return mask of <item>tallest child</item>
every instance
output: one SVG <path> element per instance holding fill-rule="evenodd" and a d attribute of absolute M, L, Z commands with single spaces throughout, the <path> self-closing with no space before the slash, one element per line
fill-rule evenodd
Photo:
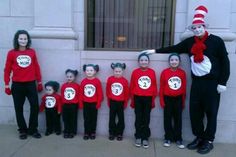
<path fill-rule="evenodd" d="M 19 134 L 20 139 L 27 139 L 27 134 L 31 135 L 35 138 L 41 138 L 41 135 L 39 134 L 37 129 L 38 125 L 38 114 L 39 110 L 38 97 L 37 91 L 42 91 L 43 87 L 42 88 L 40 68 L 37 59 L 36 54 L 34 49 L 30 48 L 31 44 L 31 40 L 29 35 L 27 31 L 23 30 L 16 31 L 14 38 L 14 48 L 8 52 L 4 72 L 5 92 L 8 96 L 12 94 L 13 98 L 15 111 Z M 23 108 L 26 97 L 29 101 L 30 105 L 30 109 L 29 126 L 27 127 L 24 116 L 23 112 Z M 11 89 L 9 83 L 12 78 L 12 82 Z M 10 76 L 12 72 L 12 77 Z"/>
<path fill-rule="evenodd" d="M 215 137 L 217 122 L 217 117 L 219 106 L 220 98 L 220 94 L 226 90 L 226 84 L 228 80 L 230 72 L 228 53 L 227 52 L 223 40 L 219 37 L 215 35 L 211 34 L 206 31 L 206 25 L 204 21 L 204 17 L 207 12 L 207 8 L 203 6 L 200 6 L 195 9 L 195 13 L 193 21 L 189 28 L 195 35 L 186 39 L 176 45 L 156 50 L 146 50 L 149 54 L 154 52 L 159 53 L 170 53 L 168 52 L 187 53 L 189 56 L 191 61 L 192 81 L 190 96 L 190 117 L 192 129 L 193 134 L 197 137 L 191 143 L 187 145 L 188 149 L 197 149 L 197 152 L 201 154 L 205 154 L 209 152 L 213 149 L 213 142 Z M 203 119 L 205 114 L 207 121 L 206 127 L 204 127 Z"/>

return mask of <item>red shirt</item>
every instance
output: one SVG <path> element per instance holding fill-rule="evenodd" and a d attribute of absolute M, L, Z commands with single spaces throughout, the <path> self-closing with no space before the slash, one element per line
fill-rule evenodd
<path fill-rule="evenodd" d="M 99 109 L 101 105 L 101 103 L 103 99 L 103 95 L 102 86 L 100 80 L 98 78 L 90 79 L 86 78 L 82 80 L 81 85 L 81 89 L 80 87 L 81 93 L 81 102 L 97 103 L 96 104 L 96 108 Z M 81 106 L 79 107 L 83 108 L 83 103 L 80 103 Z"/>
<path fill-rule="evenodd" d="M 164 107 L 165 103 L 164 102 L 164 96 L 171 96 L 175 97 L 176 96 L 181 96 L 182 94 L 183 106 L 184 106 L 185 99 L 186 95 L 186 75 L 185 71 L 179 68 L 177 70 L 173 71 L 173 70 L 169 68 L 162 70 L 160 81 L 160 103 L 161 107 Z"/>
<path fill-rule="evenodd" d="M 27 82 L 36 80 L 39 82 L 41 82 L 41 76 L 40 69 L 34 49 L 27 49 L 23 51 L 18 51 L 13 49 L 8 52 L 8 53 L 4 71 L 4 79 L 5 85 L 9 85 L 11 72 L 13 73 L 12 76 L 12 81 L 19 82 Z"/>
<path fill-rule="evenodd" d="M 46 94 L 42 97 L 42 101 L 40 107 L 40 112 L 41 112 L 46 108 L 44 107 L 49 108 L 53 108 L 57 109 L 57 112 L 60 113 L 61 113 L 62 110 L 61 105 L 62 105 L 61 102 L 61 96 L 59 94 L 55 93 L 51 95 Z"/>
<path fill-rule="evenodd" d="M 80 92 L 80 87 L 78 83 L 73 82 L 69 83 L 68 82 L 64 83 L 61 87 L 61 91 L 62 103 L 65 104 L 78 104 L 79 106 Z"/>
<path fill-rule="evenodd" d="M 157 95 L 157 86 L 156 75 L 154 70 L 150 68 L 147 68 L 144 72 L 141 68 L 137 68 L 139 69 L 136 69 L 132 72 L 130 84 L 130 88 L 132 99 L 134 95 L 141 96 L 149 96 L 153 97 L 152 102 L 152 107 L 156 106 L 155 105 L 154 102 L 155 98 Z M 132 100 L 131 106 L 132 107 L 134 107 L 133 101 Z"/>
<path fill-rule="evenodd" d="M 109 99 L 117 101 L 124 101 L 124 107 L 128 106 L 127 105 L 127 104 L 129 97 L 129 90 L 128 83 L 127 79 L 126 79 L 123 77 L 117 78 L 113 76 L 111 76 L 107 79 L 106 88 L 106 95 L 108 99 L 108 106 L 110 106 L 109 101 Z"/>

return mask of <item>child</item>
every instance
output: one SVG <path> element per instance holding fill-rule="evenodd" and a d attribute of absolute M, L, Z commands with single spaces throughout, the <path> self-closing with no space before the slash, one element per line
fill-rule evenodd
<path fill-rule="evenodd" d="M 64 123 L 64 138 L 72 138 L 76 135 L 77 131 L 77 118 L 79 103 L 79 97 L 80 91 L 79 93 L 80 88 L 79 84 L 75 82 L 76 77 L 78 73 L 78 71 L 76 70 L 67 69 L 65 73 L 66 74 L 67 82 L 63 84 L 61 88 L 62 104 L 62 115 Z"/>
<path fill-rule="evenodd" d="M 36 53 L 34 49 L 30 48 L 31 44 L 31 39 L 27 31 L 23 30 L 19 30 L 15 33 L 14 40 L 14 48 L 8 52 L 5 66 L 4 71 L 5 92 L 8 96 L 12 94 L 13 99 L 16 117 L 20 139 L 26 139 L 28 134 L 35 138 L 41 138 L 41 136 L 38 132 L 38 116 L 39 108 L 38 99 L 38 95 L 37 91 L 40 92 L 43 88 L 42 84 L 41 79 L 40 67 L 37 60 Z M 24 104 L 26 97 L 29 101 L 30 105 L 30 113 L 29 122 L 28 128 L 25 121 L 24 114 Z M 11 90 L 9 84 L 12 77 L 12 81 Z"/>
<path fill-rule="evenodd" d="M 178 147 L 182 149 L 186 147 L 182 144 L 182 137 L 181 133 L 182 127 L 182 109 L 184 108 L 184 104 L 186 95 L 186 76 L 185 72 L 181 69 L 179 68 L 180 62 L 180 58 L 179 54 L 175 53 L 171 53 L 169 57 L 169 63 L 170 67 L 166 69 L 161 73 L 160 84 L 160 104 L 163 109 L 164 107 L 164 124 L 165 136 L 165 140 L 163 145 L 166 147 L 170 146 L 171 141 L 175 141 Z M 174 126 L 172 126 L 172 119 L 174 122 Z"/>
<path fill-rule="evenodd" d="M 136 140 L 135 141 L 135 146 L 140 147 L 142 144 L 144 148 L 148 148 L 149 147 L 149 143 L 148 139 L 150 136 L 151 132 L 149 127 L 150 119 L 150 115 L 151 109 L 155 106 L 154 102 L 155 98 L 157 95 L 157 88 L 156 75 L 154 70 L 150 68 L 149 67 L 150 60 L 148 55 L 144 53 L 143 53 L 138 56 L 138 58 L 139 68 L 136 69 L 132 72 L 130 84 L 131 95 L 132 97 L 131 107 L 134 108 L 135 114 L 135 130 L 136 128 L 135 136 Z"/>
<path fill-rule="evenodd" d="M 109 138 L 110 140 L 114 140 L 115 136 L 117 136 L 117 140 L 120 141 L 123 139 L 123 132 L 125 127 L 124 120 L 124 110 L 127 106 L 127 104 L 129 97 L 129 92 L 128 81 L 122 76 L 123 72 L 123 71 L 126 67 L 125 63 L 121 64 L 122 63 L 113 63 L 112 62 L 111 67 L 113 70 L 114 75 L 109 77 L 107 80 L 106 89 L 106 93 L 108 101 L 108 106 L 110 107 L 109 120 Z M 116 115 L 118 117 L 118 121 L 116 124 Z"/>
<path fill-rule="evenodd" d="M 98 65 L 90 64 L 85 65 L 87 64 L 83 65 L 83 71 L 85 72 L 86 78 L 83 79 L 81 83 L 81 97 L 80 102 L 81 100 L 80 106 L 81 104 L 80 108 L 83 108 L 84 124 L 84 130 L 85 128 L 83 140 L 88 140 L 89 138 L 93 140 L 96 138 L 97 115 L 97 112 L 101 105 L 101 103 L 103 99 L 103 95 L 102 86 L 100 80 L 95 76 L 98 71 L 99 71 L 99 67 Z"/>
<path fill-rule="evenodd" d="M 42 101 L 40 107 L 40 112 L 42 112 L 45 108 L 46 120 L 46 129 L 45 136 L 49 136 L 51 134 L 55 131 L 56 135 L 60 135 L 61 133 L 60 115 L 61 113 L 61 97 L 57 92 L 60 86 L 58 82 L 54 81 L 50 81 L 45 84 L 45 86 L 46 94 L 42 97 Z"/>

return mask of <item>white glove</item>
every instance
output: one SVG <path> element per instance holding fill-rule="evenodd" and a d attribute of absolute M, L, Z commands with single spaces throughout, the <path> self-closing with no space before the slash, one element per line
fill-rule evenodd
<path fill-rule="evenodd" d="M 147 55 L 154 54 L 156 50 L 154 49 L 147 49 L 149 50 L 144 50 L 140 52 L 142 53 L 146 53 Z"/>
<path fill-rule="evenodd" d="M 221 93 L 226 91 L 227 87 L 223 85 L 218 84 L 217 87 L 218 94 L 219 93 Z"/>

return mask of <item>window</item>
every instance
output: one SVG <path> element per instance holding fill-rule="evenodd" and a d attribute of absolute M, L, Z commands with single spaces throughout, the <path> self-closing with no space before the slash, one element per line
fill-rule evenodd
<path fill-rule="evenodd" d="M 174 6 L 175 3 L 174 0 L 87 0 L 87 9 L 86 44 L 86 48 L 107 49 L 121 49 L 132 50 L 152 48 L 157 48 L 165 46 L 170 45 L 172 41 L 173 27 L 174 18 L 173 13 L 175 11 Z"/>

